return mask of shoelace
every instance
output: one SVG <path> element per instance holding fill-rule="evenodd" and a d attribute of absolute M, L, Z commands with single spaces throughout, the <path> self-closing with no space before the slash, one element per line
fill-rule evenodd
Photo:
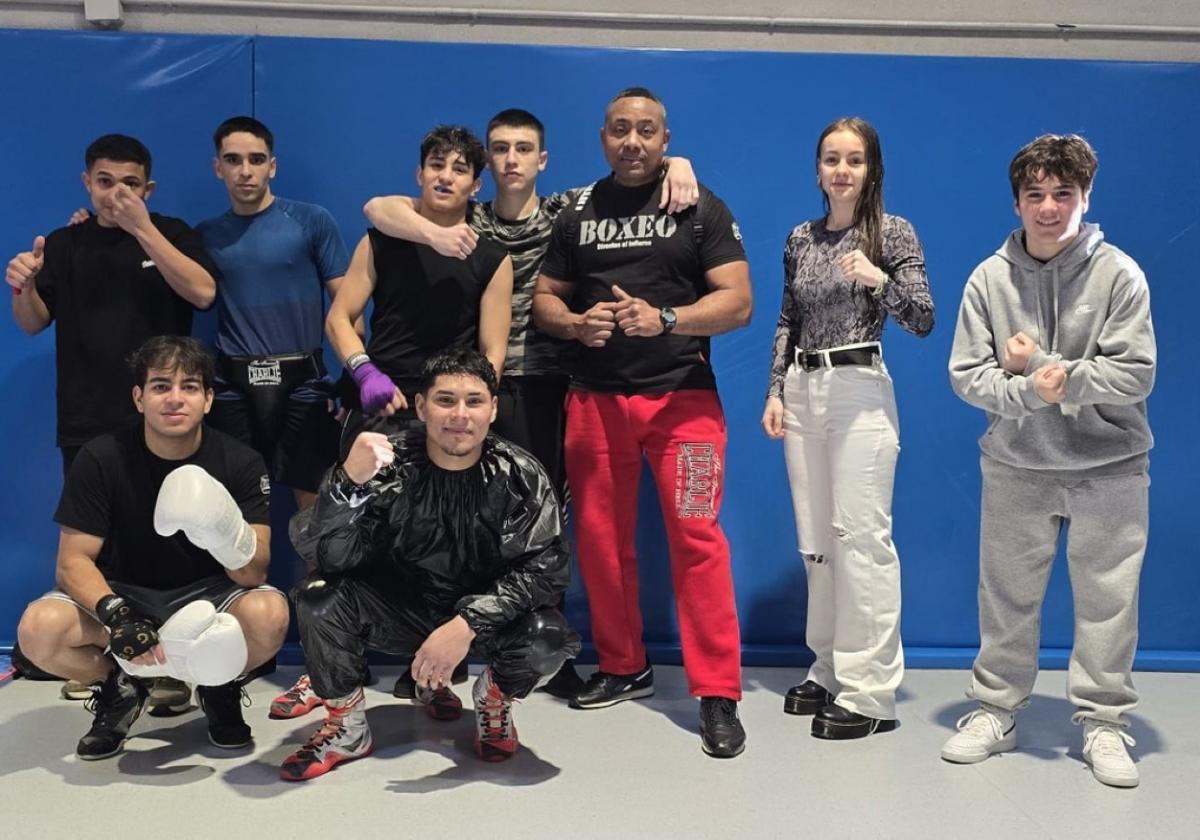
<path fill-rule="evenodd" d="M 736 702 L 727 698 L 718 698 L 716 702 L 709 705 L 708 710 L 708 716 L 711 722 L 722 724 L 732 724 L 736 719 Z"/>
<path fill-rule="evenodd" d="M 1107 757 L 1127 757 L 1126 751 L 1121 744 L 1122 740 L 1127 746 L 1135 746 L 1137 741 L 1123 729 L 1115 726 L 1095 726 L 1086 734 L 1084 748 L 1094 755 L 1098 754 Z"/>
<path fill-rule="evenodd" d="M 508 730 L 510 708 L 497 693 L 489 689 L 484 698 L 483 708 L 479 710 L 479 720 L 481 728 L 481 738 L 488 740 L 505 740 Z"/>
<path fill-rule="evenodd" d="M 983 709 L 975 709 L 958 720 L 956 726 L 958 730 L 977 735 L 989 735 L 997 740 L 1004 736 L 1002 724 L 998 717 Z"/>
<path fill-rule="evenodd" d="M 309 739 L 298 752 L 313 757 L 322 747 L 345 731 L 342 715 L 331 710 L 325 722 Z"/>
<path fill-rule="evenodd" d="M 305 693 L 310 689 L 310 680 L 308 676 L 304 675 L 284 694 L 284 698 L 291 703 L 296 703 L 300 701 Z"/>

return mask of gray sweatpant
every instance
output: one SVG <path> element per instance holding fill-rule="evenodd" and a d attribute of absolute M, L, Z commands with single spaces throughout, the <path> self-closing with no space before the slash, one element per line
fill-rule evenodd
<path fill-rule="evenodd" d="M 1138 633 L 1138 586 L 1147 537 L 1149 477 L 1147 473 L 1086 479 L 1060 479 L 1005 465 L 985 456 L 981 458 L 982 490 L 979 603 L 981 647 L 973 669 L 972 696 L 983 703 L 1010 711 L 1020 707 L 1031 694 L 1038 669 L 1041 608 L 1061 530 L 1067 528 L 1067 563 L 1074 605 L 1074 643 L 1068 669 L 1067 696 L 1082 717 L 1126 725 L 1124 715 L 1137 704 L 1131 674 Z"/>

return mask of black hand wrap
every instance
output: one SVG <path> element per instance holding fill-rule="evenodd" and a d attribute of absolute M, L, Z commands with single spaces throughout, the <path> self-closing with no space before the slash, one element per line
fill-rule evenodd
<path fill-rule="evenodd" d="M 96 605 L 97 616 L 110 631 L 110 649 L 113 655 L 126 660 L 131 660 L 153 648 L 159 640 L 156 628 L 150 620 L 136 612 L 123 598 L 115 594 L 110 594 L 101 598 Z"/>

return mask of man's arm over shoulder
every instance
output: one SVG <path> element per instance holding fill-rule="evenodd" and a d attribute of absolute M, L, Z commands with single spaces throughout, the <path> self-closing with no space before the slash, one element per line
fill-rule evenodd
<path fill-rule="evenodd" d="M 1107 315 L 1098 339 L 1099 353 L 1090 359 L 1062 361 L 1068 375 L 1065 404 L 1136 404 L 1146 399 L 1152 390 L 1156 372 L 1156 344 L 1151 317 L 1149 287 L 1144 275 L 1133 261 L 1121 255 L 1121 274 L 1115 282 Z"/>
<path fill-rule="evenodd" d="M 499 577 L 485 593 L 466 596 L 457 603 L 457 611 L 477 634 L 499 628 L 527 612 L 556 603 L 569 582 L 569 549 L 563 530 L 563 520 L 556 493 L 543 468 L 529 456 L 508 450 L 511 454 L 503 460 L 511 471 L 507 479 L 510 488 L 518 498 L 506 515 L 500 536 L 500 552 L 510 569 Z"/>
<path fill-rule="evenodd" d="M 394 195 L 371 198 L 364 206 L 363 212 L 373 226 L 388 236 L 428 246 L 445 256 L 461 259 L 465 259 L 473 252 L 478 240 L 478 234 L 466 221 L 446 228 L 420 215 L 420 201 L 407 196 Z"/>
<path fill-rule="evenodd" d="M 991 413 L 1007 418 L 1020 418 L 1050 405 L 1038 397 L 1031 375 L 1015 375 L 1005 371 L 998 360 L 996 348 L 1010 337 L 994 335 L 989 311 L 986 286 L 988 269 L 986 263 L 976 269 L 968 280 L 961 303 L 949 363 L 949 372 L 952 389 L 967 403 Z"/>

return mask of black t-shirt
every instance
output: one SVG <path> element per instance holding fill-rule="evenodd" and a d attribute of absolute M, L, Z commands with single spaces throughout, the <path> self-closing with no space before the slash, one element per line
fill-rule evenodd
<path fill-rule="evenodd" d="M 599 301 L 614 301 L 613 284 L 657 307 L 679 307 L 693 303 L 709 292 L 703 273 L 721 265 L 746 259 L 737 225 L 725 204 L 702 185 L 698 206 L 670 216 L 659 210 L 660 181 L 635 188 L 620 187 L 610 175 L 559 215 L 542 268 L 544 275 L 574 284 L 568 304 L 572 312 L 582 313 Z M 708 338 L 670 334 L 651 337 L 628 337 L 617 329 L 603 348 L 582 348 L 573 372 L 573 386 L 589 390 L 623 393 L 660 393 L 683 389 L 715 389 L 715 381 L 710 363 Z"/>
<path fill-rule="evenodd" d="M 159 536 L 153 526 L 153 515 L 160 487 L 167 474 L 185 464 L 197 464 L 228 489 L 248 523 L 269 525 L 270 484 L 262 457 L 252 449 L 214 428 L 204 427 L 200 449 L 190 457 L 177 461 L 165 460 L 151 453 L 145 443 L 143 423 L 139 420 L 123 424 L 116 432 L 97 437 L 82 448 L 68 475 L 54 520 L 61 525 L 105 539 L 96 564 L 106 579 L 160 590 L 175 589 L 226 571 L 206 550 L 194 546 L 181 531 L 170 537 Z"/>
<path fill-rule="evenodd" d="M 451 346 L 477 346 L 482 295 L 507 254 L 501 247 L 485 237 L 480 238 L 474 252 L 465 260 L 443 256 L 428 246 L 388 236 L 373 228 L 369 230 L 376 276 L 369 340 L 365 350 L 374 362 L 406 395 L 414 391 L 424 363 L 429 356 Z"/>
<path fill-rule="evenodd" d="M 37 276 L 36 288 L 56 323 L 57 413 L 57 445 L 77 446 L 102 433 L 113 431 L 123 420 L 137 413 L 130 395 L 133 379 L 125 359 L 149 338 L 158 335 L 187 335 L 191 333 L 193 306 L 175 293 L 134 237 L 120 228 L 101 227 L 94 215 L 85 222 L 53 231 L 46 240 L 44 266 Z M 216 278 L 218 273 L 197 236 L 187 224 L 176 218 L 150 214 L 151 222 L 181 253 L 197 262 Z"/>

